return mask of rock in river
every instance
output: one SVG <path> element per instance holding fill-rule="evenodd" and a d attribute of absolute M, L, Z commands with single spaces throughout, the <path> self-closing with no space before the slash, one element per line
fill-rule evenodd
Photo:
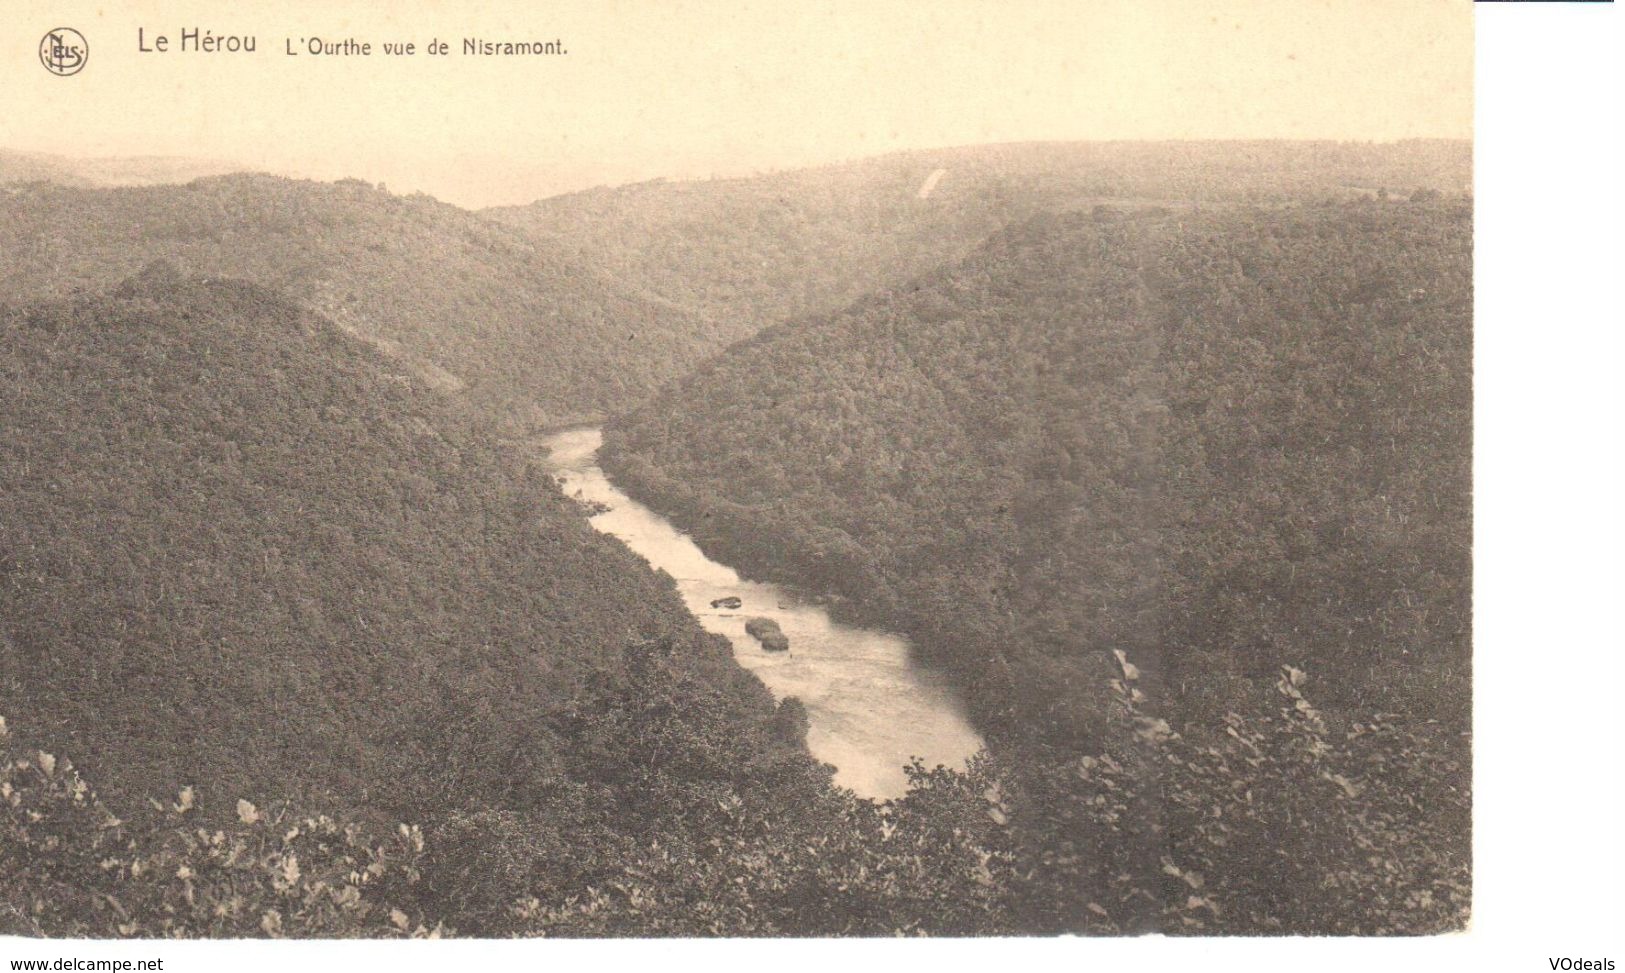
<path fill-rule="evenodd" d="M 735 596 L 729 596 L 723 598 L 715 599 L 710 602 L 711 608 L 736 609 L 742 607 L 742 598 Z"/>
<path fill-rule="evenodd" d="M 745 626 L 747 633 L 758 640 L 766 651 L 788 651 L 789 643 L 787 638 L 776 621 L 768 618 L 755 617 L 748 620 Z"/>

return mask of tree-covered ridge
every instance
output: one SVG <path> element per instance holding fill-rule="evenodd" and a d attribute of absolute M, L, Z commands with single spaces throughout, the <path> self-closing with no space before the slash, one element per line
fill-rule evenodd
<path fill-rule="evenodd" d="M 1107 646 L 1182 656 L 1210 652 L 1245 670 L 1256 649 L 1297 642 L 1368 665 L 1405 665 L 1412 649 L 1438 662 L 1465 659 L 1469 313 L 1467 211 L 1462 203 L 1351 204 L 1202 215 L 1111 211 L 1036 220 L 1001 236 L 970 260 L 831 317 L 773 330 L 702 366 L 694 376 L 611 429 L 605 460 L 700 531 L 765 569 L 768 549 L 789 553 L 793 579 L 849 598 L 931 634 L 922 650 L 952 666 L 1015 650 L 1054 660 L 1100 657 Z M 955 652 L 968 633 L 1005 650 Z M 702 525 L 701 507 L 723 513 L 724 527 Z"/>
<path fill-rule="evenodd" d="M 635 297 L 601 271 L 569 260 L 501 225 L 423 196 L 399 197 L 352 180 L 329 184 L 253 175 L 231 175 L 174 186 L 80 190 L 40 184 L 0 193 L 0 299 L 19 301 L 102 290 L 161 257 L 190 274 L 245 279 L 276 290 L 414 365 L 420 374 L 466 392 L 480 410 L 538 423 L 589 417 L 647 393 L 721 344 L 710 326 L 671 306 Z"/>
<path fill-rule="evenodd" d="M 156 268 L 107 296 L 5 309 L 0 319 L 0 429 L 0 697 L 55 747 L 74 754 L 104 791 L 124 801 L 200 782 L 253 801 L 319 795 L 396 814 L 441 806 L 449 793 L 499 806 L 565 770 L 581 698 L 597 680 L 603 693 L 627 692 L 623 647 L 669 638 L 684 668 L 717 692 L 706 713 L 770 755 L 807 762 L 796 741 L 780 744 L 767 691 L 734 665 L 725 644 L 700 632 L 665 579 L 587 525 L 544 475 L 528 469 L 385 359 L 318 318 L 249 283 L 185 281 Z"/>
<path fill-rule="evenodd" d="M 845 612 L 909 633 L 922 659 L 953 671 L 1003 767 L 1006 788 L 1033 796 L 1016 838 L 1040 861 L 1028 880 L 1053 891 L 1055 929 L 1088 920 L 1066 887 L 1091 887 L 1090 860 L 1118 836 L 1075 814 L 1103 748 L 1137 781 L 1150 821 L 1125 869 L 1156 862 L 1155 850 L 1205 844 L 1228 882 L 1258 882 L 1258 928 L 1310 928 L 1309 907 L 1371 929 L 1353 890 L 1381 860 L 1369 836 L 1328 822 L 1383 777 L 1410 782 L 1380 798 L 1385 842 L 1426 833 L 1437 881 L 1462 883 L 1469 855 L 1466 741 L 1470 666 L 1470 203 L 1420 194 L 1415 199 L 1178 212 L 1130 207 L 1038 218 L 1002 234 L 967 260 L 827 317 L 782 325 L 738 346 L 607 430 L 603 462 L 625 488 L 670 515 L 717 556 L 743 570 L 834 596 Z M 1296 813 L 1215 836 L 1198 812 L 1234 814 L 1233 800 L 1207 801 L 1191 761 L 1161 766 L 1144 748 L 1173 733 L 1203 754 L 1268 718 L 1257 707 L 1287 667 L 1314 673 L 1315 723 L 1304 753 L 1360 752 L 1303 792 Z M 1256 752 L 1245 785 L 1295 795 L 1304 787 L 1279 759 Z M 1118 723 L 1109 685 L 1123 667 L 1132 658 L 1144 722 Z M 1402 755 L 1362 752 L 1375 725 L 1406 738 Z M 1272 893 L 1261 878 L 1288 849 L 1294 858 Z"/>
<path fill-rule="evenodd" d="M 729 338 L 742 338 L 779 321 L 840 310 L 853 301 L 963 258 L 995 232 L 1041 213 L 1063 211 L 1104 201 L 1153 200 L 1170 206 L 1260 204 L 1425 189 L 1458 193 L 1471 182 L 1471 146 L 1465 141 L 1405 141 L 1392 144 L 1306 142 L 1035 143 L 906 152 L 850 163 L 744 178 L 703 181 L 658 181 L 557 196 L 527 206 L 490 209 L 484 214 L 519 228 L 546 247 L 614 275 L 619 282 L 696 314 Z"/>

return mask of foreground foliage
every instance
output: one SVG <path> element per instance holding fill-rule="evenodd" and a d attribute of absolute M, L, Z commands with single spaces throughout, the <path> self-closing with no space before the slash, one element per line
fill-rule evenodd
<path fill-rule="evenodd" d="M 412 920 L 410 888 L 421 879 L 422 833 L 405 824 L 392 834 L 319 816 L 298 818 L 285 808 L 271 815 L 239 799 L 234 822 L 213 826 L 198 820 L 195 791 L 188 786 L 143 825 L 128 825 L 107 808 L 69 760 L 43 751 L 21 755 L 0 725 L 0 933 L 89 938 L 135 937 L 356 936 L 437 936 L 444 930 Z"/>
<path fill-rule="evenodd" d="M 1028 934 L 1086 932 L 1419 934 L 1461 928 L 1471 900 L 1468 864 L 1451 850 L 1468 812 L 1467 795 L 1438 781 L 1461 768 L 1435 766 L 1440 730 L 1380 716 L 1334 733 L 1304 693 L 1307 673 L 1283 666 L 1272 713 L 1228 714 L 1221 725 L 1181 734 L 1149 714 L 1136 667 L 1125 659 L 1110 689 L 1114 743 L 1095 753 L 1021 764 L 979 757 L 965 773 L 913 766 L 908 796 L 882 806 L 821 787 L 781 804 L 721 784 L 659 788 L 669 812 L 653 830 L 614 828 L 612 816 L 649 812 L 602 803 L 612 794 L 592 787 L 553 787 L 523 811 L 469 808 L 428 829 L 347 823 L 237 802 L 235 821 L 212 828 L 196 826 L 190 787 L 139 827 L 115 819 L 65 759 L 0 746 L 0 932 L 62 936 L 479 936 Z M 607 743 L 660 749 L 701 728 L 649 710 L 618 723 Z"/>

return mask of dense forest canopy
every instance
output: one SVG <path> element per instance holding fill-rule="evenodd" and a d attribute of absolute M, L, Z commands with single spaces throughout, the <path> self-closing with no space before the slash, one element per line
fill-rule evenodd
<path fill-rule="evenodd" d="M 1110 647 L 1227 662 L 1224 670 L 1273 674 L 1279 652 L 1337 659 L 1363 678 L 1348 692 L 1397 691 L 1408 668 L 1423 664 L 1459 675 L 1466 648 L 1469 357 L 1468 210 L 1462 201 L 1339 204 L 1201 214 L 1112 209 L 1036 220 L 1001 235 L 967 261 L 832 316 L 772 330 L 705 365 L 676 388 L 612 427 L 606 458 L 628 481 L 695 505 L 685 520 L 729 545 L 794 552 L 772 569 L 930 632 L 921 649 L 941 663 L 982 667 L 1013 651 L 1060 663 L 1107 656 Z M 694 512 L 715 508 L 723 528 Z"/>

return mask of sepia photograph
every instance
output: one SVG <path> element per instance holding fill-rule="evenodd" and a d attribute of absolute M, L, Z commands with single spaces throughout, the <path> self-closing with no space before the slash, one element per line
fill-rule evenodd
<path fill-rule="evenodd" d="M 1457 0 L 703 3 L 21 2 L 0 19 L 0 953 L 28 959 L 39 940 L 1461 937 L 1475 926 L 1475 251 L 1474 4 Z"/>

